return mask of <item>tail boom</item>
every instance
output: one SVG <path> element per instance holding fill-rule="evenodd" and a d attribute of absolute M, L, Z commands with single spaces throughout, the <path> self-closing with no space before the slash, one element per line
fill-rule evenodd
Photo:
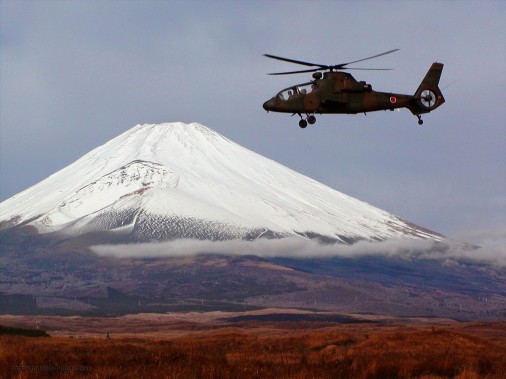
<path fill-rule="evenodd" d="M 408 107 L 409 110 L 421 120 L 420 114 L 428 113 L 442 105 L 445 101 L 442 93 L 439 87 L 438 87 L 444 64 L 435 62 L 433 64 L 420 84 L 414 95 L 411 103 Z"/>

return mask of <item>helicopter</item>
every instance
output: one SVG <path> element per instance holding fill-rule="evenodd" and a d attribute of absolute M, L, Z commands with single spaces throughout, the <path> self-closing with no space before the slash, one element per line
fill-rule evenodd
<path fill-rule="evenodd" d="M 363 81 L 358 81 L 350 74 L 341 70 L 392 70 L 390 69 L 360 68 L 347 68 L 348 65 L 383 56 L 399 50 L 395 49 L 365 58 L 345 63 L 333 65 L 326 65 L 296 60 L 268 54 L 263 55 L 269 58 L 310 67 L 313 68 L 294 71 L 272 73 L 268 75 L 281 75 L 305 73 L 313 72 L 311 81 L 285 88 L 263 104 L 263 108 L 267 111 L 297 114 L 301 118 L 298 125 L 302 128 L 306 128 L 308 124 L 315 124 L 316 120 L 315 114 L 351 114 L 364 113 L 383 110 L 383 111 L 401 108 L 408 108 L 418 119 L 418 124 L 422 126 L 423 122 L 421 115 L 433 111 L 445 102 L 443 95 L 438 86 L 443 67 L 442 63 L 434 62 L 413 95 L 374 91 L 371 85 Z"/>

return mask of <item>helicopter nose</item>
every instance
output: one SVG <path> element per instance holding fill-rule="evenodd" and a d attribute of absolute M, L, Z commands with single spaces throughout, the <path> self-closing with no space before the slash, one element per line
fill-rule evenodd
<path fill-rule="evenodd" d="M 271 99 L 267 101 L 263 104 L 263 108 L 267 111 L 274 110 L 275 106 L 275 100 L 276 99 L 272 98 Z"/>

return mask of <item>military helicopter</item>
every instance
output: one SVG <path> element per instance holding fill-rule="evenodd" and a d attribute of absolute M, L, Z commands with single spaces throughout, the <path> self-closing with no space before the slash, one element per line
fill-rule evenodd
<path fill-rule="evenodd" d="M 392 69 L 348 68 L 348 65 L 379 57 L 400 50 L 394 49 L 376 55 L 350 62 L 333 65 L 326 65 L 301 61 L 268 54 L 263 55 L 269 58 L 311 67 L 310 69 L 273 73 L 269 75 L 281 75 L 313 72 L 313 80 L 284 89 L 263 104 L 263 108 L 267 111 L 279 112 L 296 114 L 300 116 L 299 126 L 303 128 L 316 122 L 315 114 L 351 114 L 364 113 L 383 110 L 393 110 L 399 108 L 408 108 L 418 119 L 418 124 L 422 126 L 423 122 L 421 115 L 433 111 L 445 102 L 443 95 L 438 86 L 443 67 L 442 63 L 433 63 L 414 95 L 401 94 L 374 91 L 371 85 L 363 81 L 358 81 L 350 74 L 340 70 L 390 70 Z"/>

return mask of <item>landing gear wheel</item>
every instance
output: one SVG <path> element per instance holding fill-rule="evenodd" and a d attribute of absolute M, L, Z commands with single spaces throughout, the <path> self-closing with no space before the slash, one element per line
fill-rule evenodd
<path fill-rule="evenodd" d="M 299 127 L 302 128 L 306 128 L 307 126 L 307 121 L 302 119 L 302 120 L 299 121 Z"/>
<path fill-rule="evenodd" d="M 421 119 L 421 115 L 416 115 L 418 119 L 418 124 L 421 125 L 423 124 L 423 120 Z"/>
<path fill-rule="evenodd" d="M 310 115 L 309 117 L 308 115 L 307 122 L 312 125 L 315 124 L 316 120 L 316 117 L 314 115 Z"/>

